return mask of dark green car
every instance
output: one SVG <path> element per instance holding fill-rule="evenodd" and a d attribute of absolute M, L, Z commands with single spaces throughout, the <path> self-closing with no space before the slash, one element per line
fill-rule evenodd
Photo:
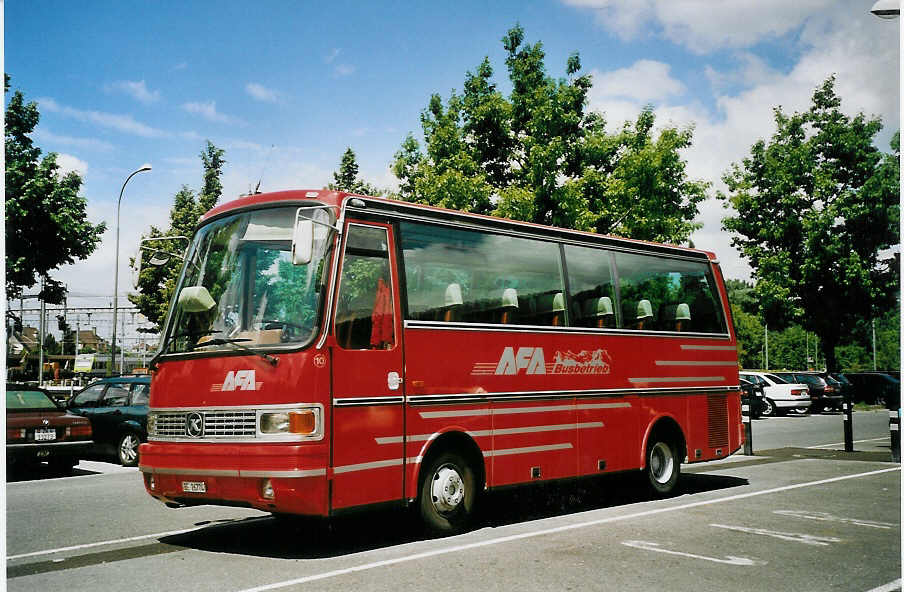
<path fill-rule="evenodd" d="M 91 421 L 95 452 L 103 454 L 115 453 L 118 462 L 124 466 L 138 466 L 138 448 L 141 442 L 147 441 L 147 423 L 150 377 L 142 375 L 105 378 L 91 384 L 68 400 L 66 407 L 72 413 L 86 417 Z"/>

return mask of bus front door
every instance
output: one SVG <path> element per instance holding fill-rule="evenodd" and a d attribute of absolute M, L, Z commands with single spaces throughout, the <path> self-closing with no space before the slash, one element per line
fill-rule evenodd
<path fill-rule="evenodd" d="M 374 223 L 348 222 L 346 230 L 333 327 L 335 342 L 333 349 L 332 480 L 331 507 L 337 509 L 401 499 L 403 494 L 404 454 L 404 378 L 398 286 L 392 226 Z"/>

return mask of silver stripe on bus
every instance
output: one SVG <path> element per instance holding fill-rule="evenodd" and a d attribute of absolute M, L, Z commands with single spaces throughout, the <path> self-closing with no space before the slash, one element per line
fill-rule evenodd
<path fill-rule="evenodd" d="M 651 377 L 629 378 L 629 382 L 634 383 L 649 383 L 672 382 L 703 382 L 724 381 L 726 377 L 722 376 L 692 377 L 683 377 Z"/>
<path fill-rule="evenodd" d="M 350 465 L 338 466 L 334 468 L 334 473 L 339 474 L 364 470 L 398 466 L 403 465 L 403 459 L 399 458 L 400 459 L 394 459 L 362 463 Z"/>
<path fill-rule="evenodd" d="M 139 471 L 147 473 L 194 476 L 229 477 L 262 478 L 298 478 L 320 476 L 326 476 L 326 468 L 299 470 L 260 470 L 250 471 L 231 469 L 209 469 L 154 467 L 141 466 Z"/>
<path fill-rule="evenodd" d="M 731 337 L 726 333 L 696 333 L 692 332 L 646 331 L 627 329 L 615 329 L 536 325 L 515 325 L 503 324 L 450 322 L 442 321 L 427 321 L 406 319 L 403 324 L 404 329 L 479 331 L 500 331 L 516 333 L 548 333 L 552 332 L 570 334 L 634 336 L 649 336 L 686 339 L 695 337 L 713 339 L 727 339 Z M 730 346 L 732 350 L 737 349 Z"/>
<path fill-rule="evenodd" d="M 579 423 L 524 427 L 466 431 L 467 434 L 473 437 L 483 437 L 556 431 L 576 429 L 603 428 L 604 426 L 603 422 L 583 422 Z M 428 441 L 436 438 L 439 434 L 434 433 L 432 434 L 426 434 L 412 435 L 407 437 L 407 441 L 412 442 L 417 442 Z M 378 437 L 374 440 L 379 444 L 394 444 L 403 442 L 406 439 L 402 436 L 394 436 L 390 437 Z"/>
<path fill-rule="evenodd" d="M 484 393 L 479 394 L 471 393 L 453 393 L 426 395 L 410 395 L 405 398 L 406 403 L 422 405 L 435 404 L 457 404 L 468 403 L 485 404 L 490 401 L 497 402 L 506 402 L 510 400 L 536 399 L 541 400 L 572 398 L 606 398 L 622 396 L 655 396 L 675 394 L 702 394 L 721 393 L 732 387 L 716 386 L 692 386 L 690 387 L 671 387 L 604 389 L 560 391 L 519 391 Z"/>
<path fill-rule="evenodd" d="M 736 346 L 701 345 L 687 344 L 683 344 L 679 347 L 683 350 L 692 350 L 715 351 L 735 351 L 737 350 Z"/>
<path fill-rule="evenodd" d="M 545 412 L 580 410 L 584 410 L 618 408 L 630 408 L 632 403 L 626 402 L 621 402 L 617 403 L 582 404 L 574 405 L 556 405 L 529 407 L 520 407 L 497 409 L 481 409 L 438 411 L 426 411 L 419 414 L 422 419 L 464 417 L 491 415 L 500 415 Z"/>
<path fill-rule="evenodd" d="M 702 361 L 680 360 L 656 360 L 654 365 L 661 366 L 738 366 L 738 361 Z"/>
<path fill-rule="evenodd" d="M 392 396 L 390 397 L 368 397 L 346 398 L 337 398 L 333 399 L 333 404 L 338 407 L 347 406 L 377 405 L 400 404 L 404 402 L 404 397 L 400 396 Z"/>
<path fill-rule="evenodd" d="M 573 447 L 571 443 L 563 443 L 561 444 L 557 444 L 516 448 L 488 451 L 484 453 L 484 457 L 490 457 L 539 452 L 572 449 Z"/>

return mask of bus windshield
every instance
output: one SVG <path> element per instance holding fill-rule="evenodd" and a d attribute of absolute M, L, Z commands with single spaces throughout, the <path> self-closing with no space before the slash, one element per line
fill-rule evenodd
<path fill-rule="evenodd" d="M 331 215 L 324 206 L 270 208 L 240 213 L 217 220 L 201 228 L 193 239 L 172 309 L 172 318 L 162 342 L 161 353 L 204 352 L 250 348 L 298 347 L 309 343 L 318 333 L 331 247 Z M 307 265 L 293 265 L 291 254 L 293 229 L 297 211 L 300 216 L 315 220 L 313 257 Z"/>

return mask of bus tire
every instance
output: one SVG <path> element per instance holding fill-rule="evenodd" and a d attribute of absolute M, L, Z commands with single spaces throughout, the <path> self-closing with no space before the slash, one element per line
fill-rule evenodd
<path fill-rule="evenodd" d="M 458 454 L 451 452 L 444 452 L 433 458 L 427 467 L 421 482 L 419 501 L 419 512 L 426 528 L 431 534 L 444 535 L 462 532 L 469 526 L 473 518 L 477 499 L 477 486 L 474 469 Z"/>
<path fill-rule="evenodd" d="M 654 434 L 647 447 L 646 462 L 646 474 L 649 486 L 654 495 L 661 497 L 671 494 L 675 488 L 679 478 L 681 461 L 678 455 L 676 443 L 659 435 Z"/>

